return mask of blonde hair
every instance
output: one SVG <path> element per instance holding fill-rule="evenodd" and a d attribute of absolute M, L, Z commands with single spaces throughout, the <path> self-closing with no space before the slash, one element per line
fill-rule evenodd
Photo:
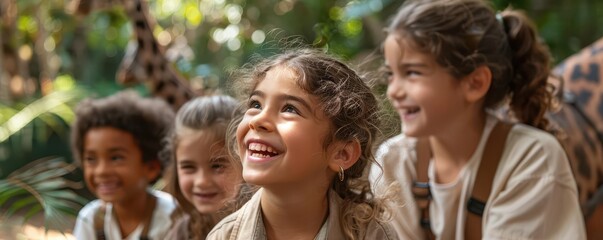
<path fill-rule="evenodd" d="M 319 108 L 331 122 L 333 127 L 322 143 L 325 150 L 333 141 L 346 141 L 357 140 L 361 147 L 361 154 L 358 161 L 344 172 L 345 176 L 343 181 L 334 178 L 329 187 L 343 199 L 339 217 L 343 232 L 348 239 L 357 239 L 362 237 L 370 220 L 380 220 L 384 210 L 384 206 L 379 199 L 374 198 L 368 180 L 363 176 L 370 163 L 376 163 L 374 156 L 374 145 L 379 132 L 380 119 L 378 102 L 370 88 L 361 76 L 341 61 L 320 51 L 311 49 L 295 49 L 273 57 L 249 64 L 239 72 L 233 89 L 239 90 L 238 96 L 248 97 L 250 93 L 266 75 L 268 71 L 277 67 L 283 67 L 295 72 L 298 77 L 298 83 L 301 88 L 319 99 Z M 229 130 L 230 140 L 228 145 L 232 155 L 237 156 L 235 138 L 233 140 L 240 118 L 231 123 Z"/>
<path fill-rule="evenodd" d="M 188 228 L 192 239 L 199 239 L 204 238 L 219 220 L 214 218 L 208 214 L 201 214 L 195 208 L 184 196 L 179 185 L 179 180 L 177 172 L 177 160 L 175 154 L 179 142 L 183 135 L 190 134 L 190 131 L 202 131 L 210 130 L 216 137 L 218 143 L 224 143 L 227 126 L 236 114 L 237 101 L 231 97 L 227 96 L 211 96 L 196 98 L 188 102 L 181 107 L 176 116 L 175 125 L 173 131 L 167 141 L 166 148 L 163 153 L 171 158 L 171 164 L 168 171 L 167 180 L 166 191 L 172 194 L 178 202 L 180 207 L 172 214 L 172 218 L 175 220 L 186 214 L 190 214 L 190 220 Z M 241 167 L 235 166 L 237 170 Z M 227 213 L 220 213 L 227 216 Z"/>

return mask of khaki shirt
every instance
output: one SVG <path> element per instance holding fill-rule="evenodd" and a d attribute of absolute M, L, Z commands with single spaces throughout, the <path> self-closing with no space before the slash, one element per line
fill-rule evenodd
<path fill-rule="evenodd" d="M 543 131 L 521 124 L 516 124 L 509 133 L 493 183 L 489 200 L 485 207 L 482 220 L 483 239 L 585 239 L 585 227 L 578 200 L 577 189 L 568 160 L 561 146 L 553 136 Z M 377 161 L 382 165 L 383 173 L 379 167 L 372 167 L 369 177 L 377 193 L 382 193 L 393 183 L 400 183 L 400 205 L 392 207 L 393 225 L 401 239 L 424 239 L 423 231 L 419 223 L 420 214 L 411 190 L 412 182 L 416 177 L 415 163 L 416 159 L 416 139 L 402 134 L 387 141 L 381 146 L 377 154 Z M 470 195 L 488 135 L 497 121 L 495 117 L 489 116 L 479 144 L 473 155 L 459 174 L 457 179 L 451 183 L 439 184 L 434 181 L 436 175 L 432 160 L 428 171 L 432 195 L 430 206 L 430 219 L 433 232 L 437 239 L 464 239 L 465 220 L 467 215 L 466 204 Z"/>
<path fill-rule="evenodd" d="M 265 228 L 263 224 L 260 203 L 262 189 L 259 189 L 254 195 L 241 209 L 225 218 L 213 228 L 211 232 L 208 234 L 207 239 L 214 240 L 266 240 Z M 342 232 L 339 220 L 339 208 L 342 200 L 334 191 L 329 191 L 329 214 L 328 218 L 316 237 L 315 240 L 341 240 L 345 239 L 343 232 Z M 395 234 L 392 227 L 388 223 L 378 222 L 374 220 L 369 223 L 366 233 L 362 239 L 373 240 L 392 240 L 399 239 Z"/>

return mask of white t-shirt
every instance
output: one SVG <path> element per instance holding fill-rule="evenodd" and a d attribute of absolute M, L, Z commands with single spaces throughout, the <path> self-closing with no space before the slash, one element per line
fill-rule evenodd
<path fill-rule="evenodd" d="M 482 234 L 484 239 L 586 239 L 584 223 L 578 201 L 577 189 L 567 157 L 561 146 L 553 136 L 543 131 L 521 124 L 515 124 L 509 134 L 493 183 L 490 198 L 484 210 L 482 221 Z M 416 139 L 401 134 L 387 141 L 378 149 L 377 160 L 384 170 L 372 166 L 369 178 L 378 195 L 385 193 L 391 183 L 400 183 L 400 202 L 392 207 L 393 226 L 402 239 L 423 239 L 424 232 L 420 225 L 420 213 L 411 190 L 412 182 L 416 177 L 415 163 L 416 159 Z M 428 174 L 430 181 L 432 199 L 430 203 L 430 216 L 431 228 L 437 239 L 464 239 L 465 218 L 467 214 L 466 205 L 469 198 L 487 139 L 498 119 L 490 115 L 487 120 L 486 125 L 478 146 L 472 157 L 459 174 L 457 179 L 449 183 L 439 184 L 434 181 L 436 175 L 432 160 L 429 165 Z"/>
<path fill-rule="evenodd" d="M 153 240 L 162 240 L 167 232 L 169 231 L 172 223 L 170 216 L 176 206 L 175 199 L 169 194 L 161 191 L 151 190 L 151 194 L 157 198 L 157 202 L 153 214 L 148 237 Z M 101 200 L 97 199 L 89 203 L 83 208 L 80 210 L 73 233 L 77 240 L 92 240 L 96 239 L 96 236 L 94 228 L 94 216 L 102 204 Z M 120 228 L 114 218 L 114 214 L 112 214 L 112 204 L 108 203 L 106 206 L 106 212 L 104 222 L 104 231 L 108 240 L 119 240 L 123 239 L 128 240 L 138 240 L 144 227 L 143 222 L 128 236 L 121 236 Z"/>

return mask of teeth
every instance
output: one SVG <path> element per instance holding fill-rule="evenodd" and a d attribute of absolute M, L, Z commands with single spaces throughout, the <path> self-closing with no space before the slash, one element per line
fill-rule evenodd
<path fill-rule="evenodd" d="M 267 155 L 259 153 L 252 153 L 251 156 L 255 157 L 264 158 L 269 157 L 269 155 Z"/>
<path fill-rule="evenodd" d="M 250 145 L 249 143 L 248 149 L 254 151 L 259 151 L 272 153 L 277 154 L 277 152 L 271 147 L 267 145 L 259 143 L 251 143 Z"/>

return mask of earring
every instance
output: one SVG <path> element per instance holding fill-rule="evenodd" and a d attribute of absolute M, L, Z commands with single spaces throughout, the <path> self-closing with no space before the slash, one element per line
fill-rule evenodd
<path fill-rule="evenodd" d="M 340 170 L 338 174 L 339 174 L 339 179 L 342 183 L 344 180 L 344 171 L 343 167 L 339 165 Z"/>

